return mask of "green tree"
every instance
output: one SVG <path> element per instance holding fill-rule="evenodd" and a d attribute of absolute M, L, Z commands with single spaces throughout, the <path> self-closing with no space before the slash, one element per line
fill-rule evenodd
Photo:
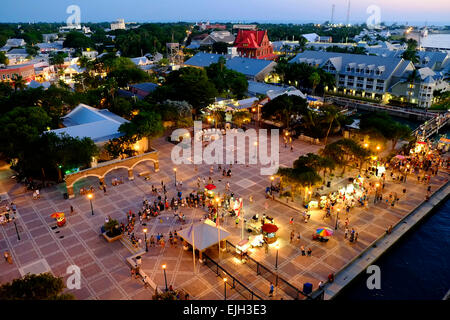
<path fill-rule="evenodd" d="M 298 116 L 302 114 L 306 114 L 308 105 L 306 100 L 298 96 L 284 94 L 279 96 L 265 104 L 262 110 L 262 116 L 267 119 L 271 117 L 276 117 L 280 118 L 283 122 L 284 126 L 289 129 L 290 127 L 290 121 L 293 116 Z"/>
<path fill-rule="evenodd" d="M 413 64 L 417 64 L 419 61 L 419 56 L 418 56 L 416 51 L 414 50 L 410 50 L 408 49 L 403 52 L 402 57 L 404 60 L 408 60 L 412 62 Z"/>
<path fill-rule="evenodd" d="M 212 45 L 212 50 L 214 53 L 223 54 L 227 54 L 228 50 L 228 44 L 224 42 L 214 42 Z"/>
<path fill-rule="evenodd" d="M 69 48 L 73 48 L 81 50 L 83 50 L 87 48 L 93 47 L 94 45 L 93 41 L 82 33 L 81 32 L 73 31 L 74 32 L 69 32 L 66 36 L 66 38 L 63 44 L 64 47 Z"/>
<path fill-rule="evenodd" d="M 28 274 L 21 278 L 15 279 L 11 282 L 6 283 L 0 286 L 0 299 L 3 300 L 75 300 L 74 296 L 70 294 L 62 293 L 65 288 L 64 282 L 62 277 L 55 277 L 50 272 L 37 275 L 33 274 Z"/>
<path fill-rule="evenodd" d="M 152 94 L 147 97 L 151 100 L 155 100 L 158 102 L 162 102 L 168 99 L 173 100 L 186 101 L 193 106 L 194 114 L 198 115 L 200 111 L 213 102 L 218 93 L 213 83 L 209 80 L 205 70 L 191 67 L 187 67 L 171 72 L 166 79 L 164 86 L 158 87 Z"/>
<path fill-rule="evenodd" d="M 23 90 L 25 87 L 25 81 L 21 75 L 15 74 L 12 77 L 13 84 L 14 88 L 14 91 L 21 90 Z"/>
<path fill-rule="evenodd" d="M 9 60 L 6 55 L 4 51 L 0 51 L 0 64 L 8 65 L 9 64 Z"/>
<path fill-rule="evenodd" d="M 317 72 L 313 72 L 309 77 L 308 79 L 312 88 L 312 94 L 314 95 L 316 87 L 319 85 L 320 81 L 320 76 Z"/>

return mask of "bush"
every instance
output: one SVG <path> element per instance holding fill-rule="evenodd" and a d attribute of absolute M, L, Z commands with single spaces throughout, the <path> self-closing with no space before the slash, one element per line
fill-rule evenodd
<path fill-rule="evenodd" d="M 103 224 L 105 225 L 103 226 L 106 232 L 106 235 L 111 238 L 114 237 L 115 237 L 121 234 L 121 230 L 120 230 L 118 221 L 113 219 L 110 219 L 107 223 Z"/>

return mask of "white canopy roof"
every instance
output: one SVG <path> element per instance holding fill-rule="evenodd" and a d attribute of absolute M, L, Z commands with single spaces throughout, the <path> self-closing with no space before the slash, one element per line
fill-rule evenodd
<path fill-rule="evenodd" d="M 230 233 L 225 230 L 221 227 L 217 228 L 210 220 L 206 220 L 205 222 L 201 222 L 192 224 L 177 233 L 191 245 L 193 245 L 197 250 L 202 251 L 218 243 L 219 241 L 219 228 L 220 228 L 220 241 L 224 240 L 229 237 Z"/>

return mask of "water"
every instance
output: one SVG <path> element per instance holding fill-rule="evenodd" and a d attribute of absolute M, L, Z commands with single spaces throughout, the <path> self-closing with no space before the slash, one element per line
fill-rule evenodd
<path fill-rule="evenodd" d="M 450 34 L 430 34 L 426 37 L 422 37 L 421 40 L 421 46 L 426 47 L 444 48 L 448 50 L 450 50 Z"/>
<path fill-rule="evenodd" d="M 408 125 L 411 129 L 412 130 L 414 130 L 422 124 L 423 124 L 424 121 L 416 121 L 401 117 L 393 116 L 395 115 L 390 115 L 390 116 L 393 120 L 398 122 L 404 124 Z M 355 119 L 359 119 L 362 114 L 373 113 L 369 111 L 357 110 L 359 111 L 350 118 Z"/>
<path fill-rule="evenodd" d="M 381 290 L 369 290 L 366 285 L 367 275 L 363 274 L 356 279 L 336 297 L 336 300 L 436 300 L 441 300 L 450 288 L 450 200 L 447 200 L 443 205 L 408 233 L 375 263 L 381 270 Z"/>

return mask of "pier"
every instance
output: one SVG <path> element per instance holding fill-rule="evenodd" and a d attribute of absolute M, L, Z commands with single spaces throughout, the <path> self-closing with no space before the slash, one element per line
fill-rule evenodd
<path fill-rule="evenodd" d="M 324 96 L 324 102 L 331 103 L 335 104 L 335 105 L 347 108 L 355 108 L 359 110 L 372 111 L 384 111 L 391 115 L 406 118 L 412 120 L 420 120 L 422 121 L 432 119 L 437 115 L 435 113 L 423 111 L 415 109 L 407 109 L 399 107 L 392 106 L 379 104 L 375 103 L 352 99 L 334 96 Z"/>

